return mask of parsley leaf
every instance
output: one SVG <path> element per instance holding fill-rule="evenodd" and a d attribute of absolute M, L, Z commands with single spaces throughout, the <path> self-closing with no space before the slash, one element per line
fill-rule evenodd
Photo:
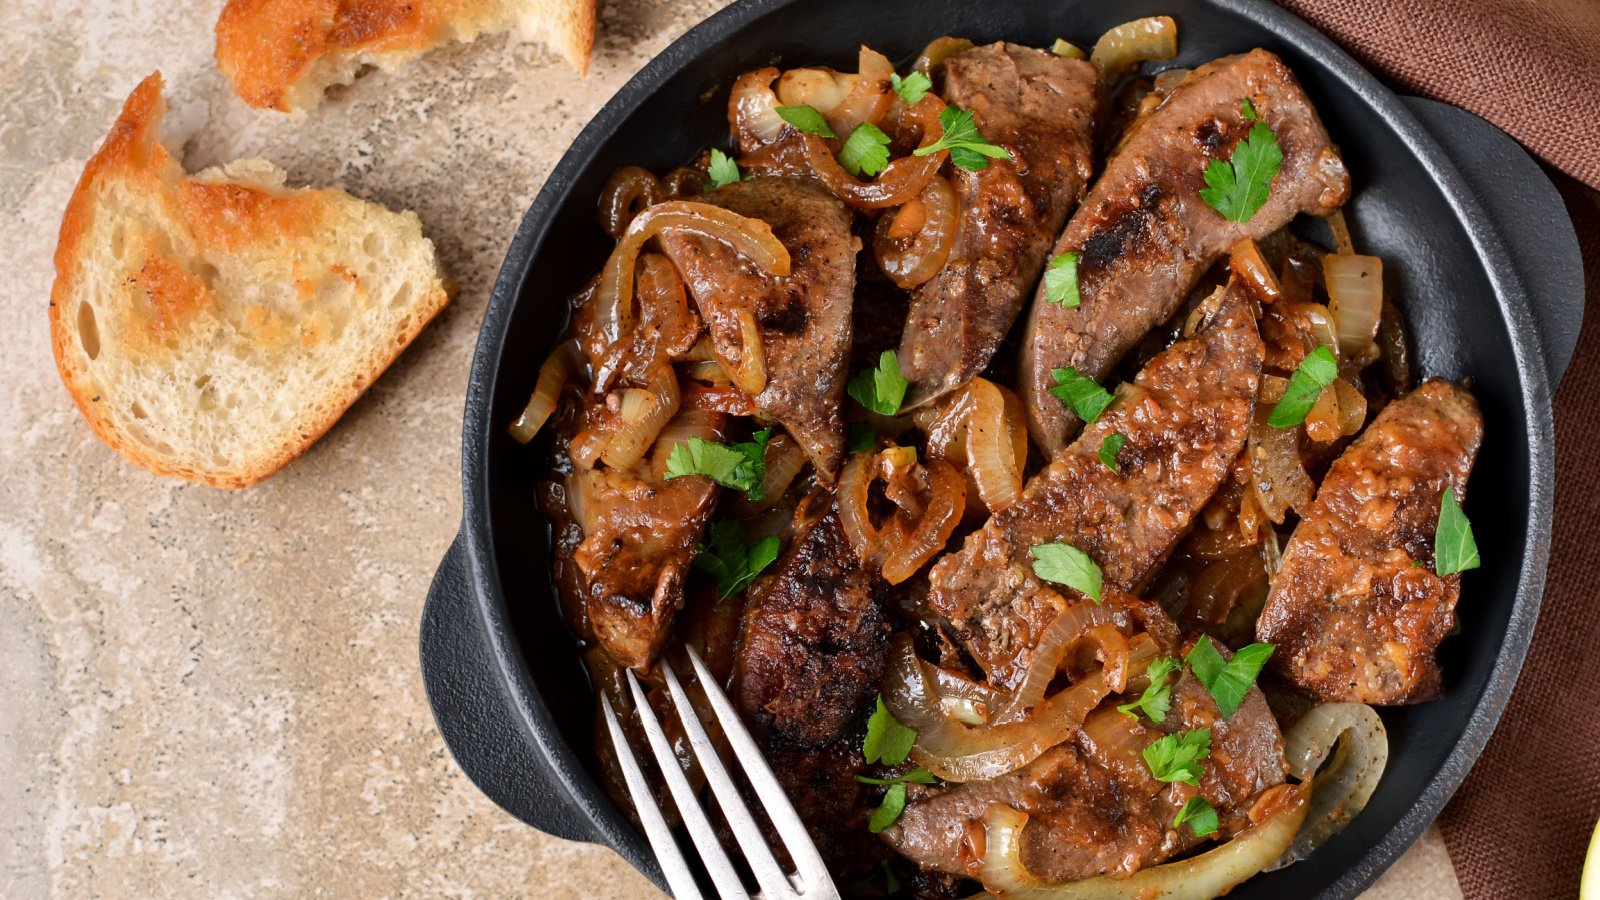
<path fill-rule="evenodd" d="M 745 545 L 743 525 L 735 521 L 723 520 L 712 524 L 707 545 L 701 547 L 694 561 L 694 567 L 714 578 L 718 582 L 720 599 L 725 599 L 738 593 L 750 584 L 759 573 L 777 559 L 780 541 L 775 535 L 759 539 L 754 545 Z"/>
<path fill-rule="evenodd" d="M 1078 278 L 1079 252 L 1069 251 L 1054 257 L 1045 273 L 1046 302 L 1055 303 L 1065 308 L 1077 308 L 1081 301 Z"/>
<path fill-rule="evenodd" d="M 1189 799 L 1179 811 L 1172 823 L 1175 830 L 1187 821 L 1196 837 L 1202 837 L 1218 832 L 1219 820 L 1217 812 L 1204 797 L 1197 796 Z"/>
<path fill-rule="evenodd" d="M 877 369 L 859 371 L 847 385 L 847 393 L 864 407 L 885 416 L 893 416 L 899 413 L 909 382 L 902 376 L 896 351 L 883 351 Z"/>
<path fill-rule="evenodd" d="M 862 783 L 876 785 L 890 785 L 904 783 L 932 784 L 935 780 L 934 776 L 924 768 L 917 767 L 899 776 L 883 779 L 859 775 L 854 776 L 855 780 Z"/>
<path fill-rule="evenodd" d="M 868 763 L 882 763 L 886 765 L 899 765 L 905 761 L 917 736 L 916 730 L 902 724 L 887 709 L 880 694 L 877 699 L 875 709 L 869 718 L 862 751 Z"/>
<path fill-rule="evenodd" d="M 1211 733 L 1209 727 L 1167 735 L 1147 746 L 1143 752 L 1143 756 L 1152 774 L 1157 780 L 1165 782 L 1184 782 L 1192 785 L 1197 784 L 1203 773 L 1203 767 L 1199 762 L 1209 756 Z"/>
<path fill-rule="evenodd" d="M 1062 369 L 1052 370 L 1056 386 L 1049 391 L 1075 413 L 1087 424 L 1095 421 L 1112 402 L 1113 395 L 1069 365 Z"/>
<path fill-rule="evenodd" d="M 932 83 L 929 77 L 921 72 L 913 72 L 903 79 L 897 74 L 891 74 L 891 85 L 907 105 L 918 103 L 932 89 Z"/>
<path fill-rule="evenodd" d="M 1098 457 L 1103 464 L 1114 473 L 1119 473 L 1118 460 L 1118 455 L 1126 443 L 1126 436 L 1120 433 L 1112 433 L 1103 439 L 1098 452 Z"/>
<path fill-rule="evenodd" d="M 837 139 L 837 135 L 820 112 L 809 105 L 798 105 L 794 106 L 775 106 L 776 113 L 792 126 L 805 133 L 818 135 L 830 139 Z"/>
<path fill-rule="evenodd" d="M 1030 552 L 1033 557 L 1033 571 L 1041 579 L 1070 587 L 1097 603 L 1102 600 L 1102 572 L 1099 566 L 1084 552 L 1068 544 L 1058 542 L 1030 547 Z"/>
<path fill-rule="evenodd" d="M 1253 643 L 1238 650 L 1230 660 L 1225 661 L 1209 637 L 1202 637 L 1184 658 L 1196 678 L 1209 690 L 1224 718 L 1231 718 L 1243 701 L 1247 693 L 1275 648 L 1273 644 Z"/>
<path fill-rule="evenodd" d="M 749 499 L 756 502 L 762 499 L 762 486 L 765 470 L 765 448 L 771 433 L 771 427 L 756 432 L 749 442 L 726 445 L 695 436 L 675 446 L 668 458 L 665 475 L 668 479 L 692 475 L 703 475 L 728 488 L 746 491 Z"/>
<path fill-rule="evenodd" d="M 1241 112 L 1244 118 L 1249 121 L 1257 121 L 1259 117 L 1256 109 L 1250 97 L 1247 96 L 1241 99 Z"/>
<path fill-rule="evenodd" d="M 873 450 L 876 446 L 878 439 L 878 434 L 871 424 L 864 421 L 857 421 L 850 424 L 847 440 L 847 452 L 851 454 Z"/>
<path fill-rule="evenodd" d="M 1283 159 L 1282 151 L 1272 130 L 1263 122 L 1257 121 L 1246 138 L 1237 143 L 1230 160 L 1211 159 L 1203 174 L 1208 187 L 1198 192 L 1204 200 L 1226 218 L 1235 222 L 1247 222 L 1270 196 L 1271 183 L 1280 170 Z"/>
<path fill-rule="evenodd" d="M 710 160 L 708 171 L 710 182 L 704 190 L 709 191 L 740 180 L 741 174 L 737 164 L 730 156 L 719 149 L 711 149 L 710 154 Z"/>
<path fill-rule="evenodd" d="M 1118 706 L 1117 710 L 1137 720 L 1140 711 L 1153 722 L 1158 723 L 1162 722 L 1170 709 L 1171 689 L 1166 680 L 1168 675 L 1182 667 L 1175 658 L 1164 657 L 1155 660 L 1148 665 L 1146 673 L 1149 678 L 1149 684 L 1138 699 L 1132 702 Z"/>
<path fill-rule="evenodd" d="M 1324 389 L 1338 377 L 1338 363 L 1329 345 L 1322 345 L 1306 356 L 1296 368 L 1283 395 L 1270 412 L 1268 423 L 1275 428 L 1292 428 L 1304 422 L 1306 417 Z"/>
<path fill-rule="evenodd" d="M 1480 558 L 1471 527 L 1457 500 L 1454 487 L 1445 490 L 1441 498 L 1441 506 L 1435 537 L 1435 572 L 1441 577 L 1480 567 Z"/>
<path fill-rule="evenodd" d="M 973 112 L 948 105 L 940 115 L 940 121 L 944 131 L 943 135 L 932 144 L 918 148 L 912 152 L 916 156 L 926 156 L 941 150 L 949 150 L 951 162 L 958 166 L 974 171 L 987 167 L 987 158 L 1011 158 L 1008 151 L 987 141 L 979 131 L 973 121 Z"/>
<path fill-rule="evenodd" d="M 889 158 L 888 147 L 891 139 L 880 129 L 868 122 L 863 122 L 851 133 L 838 152 L 838 158 L 842 166 L 852 175 L 876 176 L 887 166 Z"/>
<path fill-rule="evenodd" d="M 882 831 L 894 823 L 900 816 L 904 810 L 906 798 L 906 788 L 904 784 L 894 784 L 888 788 L 880 805 L 874 811 L 869 822 L 869 830 L 875 834 Z"/>
<path fill-rule="evenodd" d="M 898 894 L 901 889 L 901 885 L 893 871 L 890 868 L 887 861 L 881 861 L 880 867 L 885 879 L 885 890 L 888 895 Z"/>

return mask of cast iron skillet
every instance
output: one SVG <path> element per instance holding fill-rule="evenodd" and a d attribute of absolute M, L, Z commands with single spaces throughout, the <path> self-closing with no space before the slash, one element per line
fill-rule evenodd
<path fill-rule="evenodd" d="M 1551 518 L 1553 452 L 1549 391 L 1571 357 L 1583 306 L 1577 244 L 1556 191 L 1522 150 L 1491 126 L 1450 106 L 1397 98 L 1332 43 L 1293 16 L 1261 0 L 1141 0 L 1112 4 L 1065 0 L 971 3 L 964 0 L 748 0 L 714 16 L 679 39 L 635 76 L 586 127 L 547 181 L 512 241 L 482 326 L 466 402 L 463 442 L 464 522 L 431 587 L 420 633 L 423 673 L 436 721 L 457 762 L 484 792 L 518 819 L 556 836 L 607 844 L 660 884 L 652 853 L 590 775 L 592 695 L 573 639 L 562 623 L 548 573 L 547 525 L 532 495 L 544 456 L 511 441 L 504 431 L 529 396 L 538 367 L 566 322 L 564 299 L 599 268 L 610 245 L 595 224 L 596 198 L 608 173 L 627 163 L 662 171 L 686 162 L 706 146 L 727 146 L 726 95 L 733 77 L 759 65 L 827 64 L 853 71 L 859 42 L 903 60 L 940 34 L 1045 46 L 1057 35 L 1084 45 L 1115 24 L 1143 15 L 1170 14 L 1180 23 L 1180 67 L 1260 46 L 1282 55 L 1301 79 L 1346 158 L 1357 192 L 1347 212 L 1361 250 L 1381 256 L 1410 331 L 1422 375 L 1472 376 L 1488 429 L 1467 502 L 1484 564 L 1465 578 L 1459 633 L 1440 648 L 1447 690 L 1433 703 L 1383 711 L 1392 744 L 1388 771 L 1365 812 L 1307 861 L 1251 880 L 1235 894 L 1242 898 L 1300 896 L 1353 897 L 1399 856 L 1435 817 L 1474 762 L 1502 712 L 1527 650 L 1543 585 Z"/>

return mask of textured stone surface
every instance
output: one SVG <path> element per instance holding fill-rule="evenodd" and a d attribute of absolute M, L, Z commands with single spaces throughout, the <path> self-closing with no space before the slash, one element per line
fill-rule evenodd
<path fill-rule="evenodd" d="M 500 813 L 457 771 L 434 731 L 416 665 L 416 628 L 429 577 L 457 528 L 460 413 L 473 341 L 506 242 L 545 175 L 588 117 L 651 55 L 721 3 L 633 0 L 604 4 L 593 74 L 582 80 L 541 49 L 494 38 L 438 51 L 399 73 L 371 72 L 304 119 L 252 112 L 232 98 L 210 60 L 211 33 L 218 2 L 10 0 L 0 8 L 0 214 L 9 225 L 0 299 L 0 489 L 0 896 L 492 896 L 635 898 L 653 891 L 610 851 L 546 838 Z M 335 428 L 302 459 L 257 488 L 232 494 L 155 478 L 123 462 L 92 437 L 62 390 L 51 362 L 45 310 L 60 211 L 83 165 L 133 84 L 159 65 L 191 168 L 260 155 L 287 167 L 294 183 L 335 185 L 380 202 L 416 209 L 460 288 L 457 300 Z M 1372 893 L 1374 897 L 1458 897 L 1442 845 L 1432 831 Z"/>

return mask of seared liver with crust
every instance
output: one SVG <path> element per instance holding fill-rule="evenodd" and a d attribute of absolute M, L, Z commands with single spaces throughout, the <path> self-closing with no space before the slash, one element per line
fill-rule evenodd
<path fill-rule="evenodd" d="M 1101 566 L 1107 588 L 1134 589 L 1163 560 L 1219 486 L 1242 447 L 1251 422 L 1263 354 L 1251 301 L 1236 283 L 1212 296 L 1198 312 L 1204 318 L 1194 336 L 1177 342 L 1153 359 L 1097 420 L 1025 486 L 1022 497 L 967 538 L 961 550 L 947 554 L 931 569 L 928 606 L 948 621 L 954 633 L 996 686 L 1009 689 L 1020 683 L 1040 634 L 1065 601 L 1078 603 L 1076 593 L 1059 585 L 1046 592 L 1032 569 L 1031 547 L 1061 541 L 1084 551 Z M 1103 440 L 1115 432 L 1126 436 L 1115 473 L 1097 458 Z"/>
<path fill-rule="evenodd" d="M 954 247 L 943 271 L 915 289 L 899 352 L 901 371 L 911 383 L 906 406 L 920 405 L 966 383 L 986 367 L 1017 317 L 1032 286 L 1040 278 L 1047 250 L 1083 193 L 1092 171 L 1092 139 L 1097 98 L 1096 71 L 1089 63 L 1014 44 L 998 43 L 957 53 L 944 62 L 944 97 L 950 104 L 973 111 L 974 122 L 986 139 L 1011 151 L 1012 160 L 993 159 L 979 172 L 950 165 L 961 208 Z"/>
<path fill-rule="evenodd" d="M 759 177 L 729 184 L 698 199 L 766 222 L 791 255 L 791 274 L 780 278 L 766 275 L 724 243 L 675 231 L 661 235 L 662 249 L 679 270 L 708 327 L 714 351 L 725 364 L 736 364 L 742 360 L 743 342 L 737 312 L 753 304 L 765 357 L 767 385 L 753 400 L 759 417 L 779 422 L 807 453 L 819 473 L 830 482 L 837 470 L 843 449 L 843 423 L 840 413 L 848 373 L 857 240 L 851 233 L 851 214 L 818 183 L 804 179 Z"/>
<path fill-rule="evenodd" d="M 863 861 L 870 870 L 878 857 L 865 821 L 870 812 L 864 788 L 852 778 L 866 765 L 860 749 L 864 727 L 887 664 L 890 625 L 883 606 L 888 587 L 876 573 L 865 570 L 843 532 L 831 496 L 818 493 L 801 505 L 795 539 L 770 573 L 757 580 L 749 590 L 731 682 L 732 699 L 826 859 L 839 871 L 852 871 Z"/>
<path fill-rule="evenodd" d="M 1258 639 L 1278 645 L 1271 663 L 1297 686 L 1320 700 L 1387 705 L 1431 700 L 1439 691 L 1441 676 L 1433 652 L 1452 627 L 1461 575 L 1436 576 L 1434 538 L 1443 492 L 1451 487 L 1460 499 L 1484 431 L 1477 403 L 1464 386 L 1432 379 L 1386 407 L 1326 473 L 1309 514 L 1297 528 L 1284 553 L 1282 565 L 1257 626 Z"/>
<path fill-rule="evenodd" d="M 1324 214 L 1343 204 L 1349 195 L 1350 179 L 1311 103 L 1280 58 L 1262 49 L 1201 65 L 1154 110 L 1134 123 L 1050 254 L 1077 251 L 1080 305 L 1072 309 L 1044 301 L 1042 283 L 1032 305 L 1020 361 L 1018 390 L 1028 411 L 1030 435 L 1049 456 L 1069 443 L 1080 421 L 1050 394 L 1054 370 L 1070 366 L 1097 382 L 1153 327 L 1169 318 L 1211 265 L 1243 237 L 1263 238 L 1300 213 Z M 1245 223 L 1230 222 L 1200 197 L 1206 167 L 1211 159 L 1227 159 L 1253 126 L 1240 109 L 1242 98 L 1249 97 L 1262 120 L 1271 127 L 1283 152 L 1283 164 L 1265 204 Z"/>
<path fill-rule="evenodd" d="M 1130 719 L 1114 709 L 1121 699 L 1108 700 L 1092 716 L 1109 718 L 1103 724 L 1124 738 L 1116 747 L 1097 746 L 1090 736 L 1096 729 L 1080 731 L 1076 741 L 1053 748 L 1024 768 L 988 781 L 917 790 L 898 821 L 882 835 L 899 852 L 928 869 L 975 876 L 977 862 L 962 843 L 968 829 L 982 830 L 981 818 L 991 803 L 1003 803 L 1030 815 L 1023 832 L 1022 863 L 1032 875 L 1059 883 L 1107 874 L 1131 874 L 1199 843 L 1190 827 L 1173 828 L 1171 822 L 1189 797 L 1201 794 L 1217 809 L 1223 838 L 1247 826 L 1250 804 L 1261 792 L 1285 780 L 1282 736 L 1261 691 L 1253 685 L 1231 719 L 1224 719 L 1206 689 L 1187 671 L 1173 684 L 1171 708 L 1162 724 Z M 1210 727 L 1212 748 L 1198 786 L 1161 783 L 1150 776 L 1141 755 L 1143 748 L 1168 733 Z"/>

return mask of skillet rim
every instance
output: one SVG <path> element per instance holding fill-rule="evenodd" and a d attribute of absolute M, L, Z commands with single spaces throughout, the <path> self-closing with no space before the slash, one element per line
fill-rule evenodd
<path fill-rule="evenodd" d="M 576 174 L 634 111 L 649 101 L 659 86 L 738 30 L 776 10 L 804 0 L 741 0 L 715 13 L 677 38 L 628 80 L 580 131 L 545 181 L 512 238 L 484 314 L 474 352 L 463 419 L 462 456 L 463 520 L 461 529 L 473 602 L 507 699 L 547 766 L 593 831 L 593 835 L 659 883 L 654 860 L 643 840 L 602 791 L 557 727 L 528 668 L 510 622 L 489 520 L 491 497 L 487 446 L 501 431 L 491 419 L 491 398 L 507 352 L 506 333 L 530 270 L 553 224 L 555 212 L 571 199 Z M 1320 894 L 1324 897 L 1353 898 L 1398 858 L 1436 817 L 1475 763 L 1503 712 L 1527 654 L 1544 585 L 1551 530 L 1554 459 L 1553 422 L 1542 343 L 1526 289 L 1510 267 L 1483 266 L 1506 323 L 1522 403 L 1535 427 L 1526 434 L 1529 465 L 1529 517 L 1517 590 L 1495 662 L 1451 751 L 1429 778 L 1406 813 Z M 1436 185 L 1481 259 L 1505 258 L 1504 240 L 1457 168 L 1411 109 L 1343 49 L 1297 16 L 1265 0 L 1203 0 L 1214 7 L 1254 19 L 1302 54 L 1319 61 L 1338 82 L 1332 89 L 1349 91 L 1387 123 Z"/>

